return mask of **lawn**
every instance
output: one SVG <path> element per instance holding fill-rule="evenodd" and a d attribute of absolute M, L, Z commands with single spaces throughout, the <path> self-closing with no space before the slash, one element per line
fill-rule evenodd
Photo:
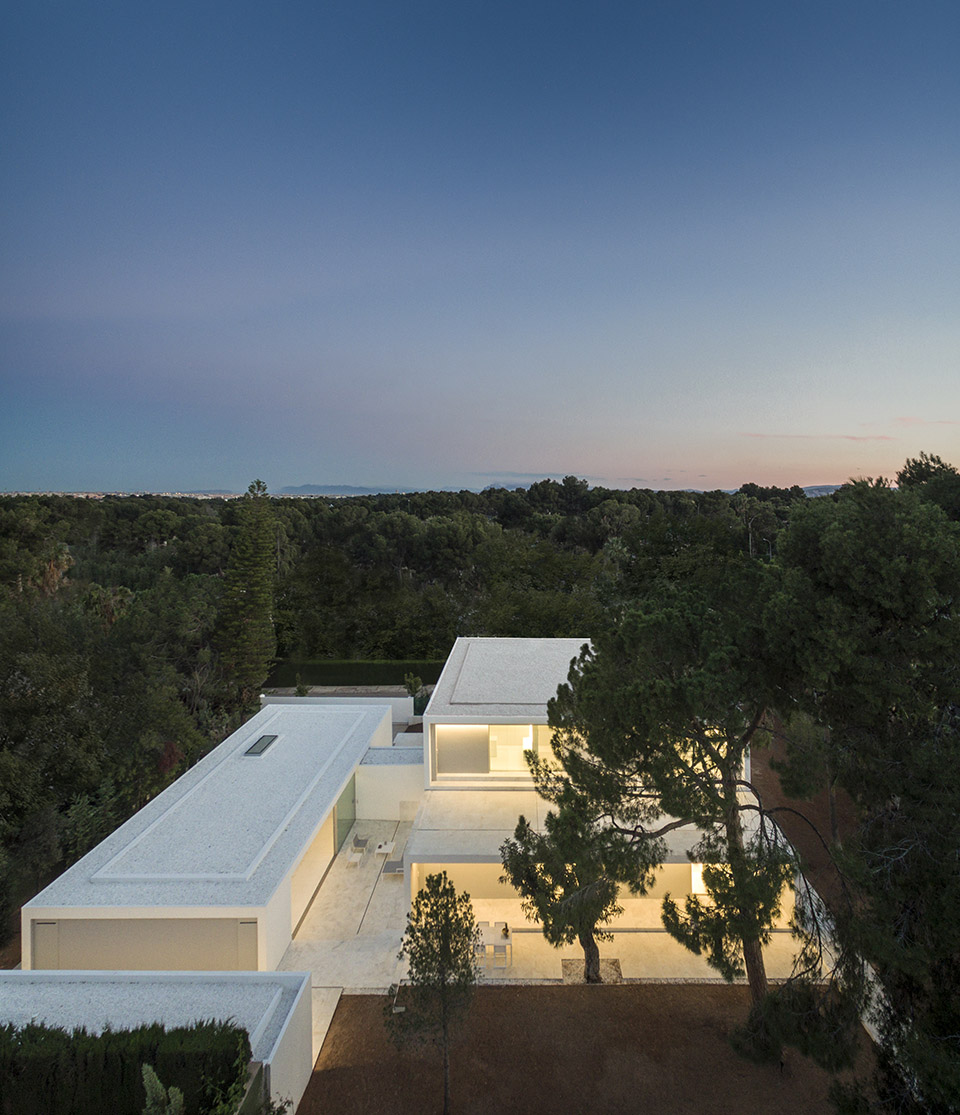
<path fill-rule="evenodd" d="M 481 987 L 455 1042 L 452 1057 L 452 1111 L 460 1115 L 497 1112 L 550 1113 L 611 1113 L 627 1115 L 739 1115 L 772 1112 L 778 1115 L 832 1115 L 828 1094 L 830 1077 L 796 1052 L 788 1051 L 783 1065 L 755 1065 L 738 1057 L 727 1043 L 727 1034 L 745 1018 L 748 1008 L 747 989 L 738 985 L 631 984 L 599 987 L 551 986 Z M 383 998 L 376 996 L 342 997 L 298 1115 L 319 1115 L 331 1112 L 385 1115 L 426 1115 L 443 1107 L 439 1053 L 429 1047 L 397 1050 L 387 1037 L 383 1022 Z M 870 1056 L 865 1035 L 860 1070 L 869 1071 Z"/>

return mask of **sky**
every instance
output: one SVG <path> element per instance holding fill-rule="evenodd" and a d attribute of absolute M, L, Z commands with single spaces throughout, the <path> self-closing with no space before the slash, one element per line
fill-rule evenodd
<path fill-rule="evenodd" d="M 239 490 L 260 477 L 269 485 L 345 484 L 405 489 L 515 485 L 572 474 L 606 486 L 668 489 L 840 483 L 852 476 L 889 476 L 922 450 L 960 465 L 960 7 L 955 0 L 701 0 L 574 3 L 532 0 L 279 0 L 271 2 L 17 0 L 6 7 L 0 61 L 0 490 Z"/>

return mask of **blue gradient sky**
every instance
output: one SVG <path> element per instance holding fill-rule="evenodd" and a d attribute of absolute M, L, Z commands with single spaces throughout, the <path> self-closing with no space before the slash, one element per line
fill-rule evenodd
<path fill-rule="evenodd" d="M 563 3 L 476 2 L 79 3 L 32 0 L 8 6 L 0 57 L 0 215 L 3 249 L 0 267 L 0 489 L 242 489 L 256 476 L 275 488 L 297 483 L 475 487 L 571 473 L 609 484 L 668 488 L 840 482 L 852 475 L 889 475 L 923 448 L 960 464 L 960 9 L 956 1 Z"/>

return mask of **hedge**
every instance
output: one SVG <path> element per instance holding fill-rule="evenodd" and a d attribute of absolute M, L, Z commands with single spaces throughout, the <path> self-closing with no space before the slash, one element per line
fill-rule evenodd
<path fill-rule="evenodd" d="M 150 1063 L 164 1087 L 176 1086 L 183 1094 L 185 1115 L 223 1115 L 235 1111 L 246 1083 L 246 1074 L 251 1055 L 248 1034 L 242 1029 L 224 1022 L 208 1021 L 166 1031 L 160 1023 L 94 1035 L 81 1028 L 72 1031 L 32 1023 L 19 1027 L 8 1024 L 0 1026 L 0 1114 L 5 1115 L 50 1115 L 54 1112 L 69 1112 L 73 1115 L 141 1115 L 146 1101 L 141 1066 Z"/>
<path fill-rule="evenodd" d="M 420 677 L 426 685 L 437 682 L 445 660 L 336 660 L 330 659 L 308 660 L 286 659 L 276 663 L 265 684 L 266 687 L 295 687 L 298 673 L 303 685 L 330 686 L 370 685 L 391 686 L 403 686 L 405 675 L 412 674 Z"/>

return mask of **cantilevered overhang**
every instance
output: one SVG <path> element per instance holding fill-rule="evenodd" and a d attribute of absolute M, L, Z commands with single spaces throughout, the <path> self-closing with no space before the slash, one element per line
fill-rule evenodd
<path fill-rule="evenodd" d="M 546 702 L 556 695 L 557 687 L 566 680 L 570 663 L 589 640 L 574 638 L 555 639 L 497 638 L 457 638 L 423 716 L 433 722 L 546 723 Z"/>
<path fill-rule="evenodd" d="M 427 790 L 412 832 L 408 840 L 404 857 L 406 863 L 499 863 L 502 843 L 513 836 L 520 816 L 524 816 L 536 831 L 545 831 L 545 817 L 552 807 L 533 790 L 490 790 Z M 673 830 L 666 835 L 666 863 L 689 863 L 688 851 L 700 835 L 690 827 Z"/>

